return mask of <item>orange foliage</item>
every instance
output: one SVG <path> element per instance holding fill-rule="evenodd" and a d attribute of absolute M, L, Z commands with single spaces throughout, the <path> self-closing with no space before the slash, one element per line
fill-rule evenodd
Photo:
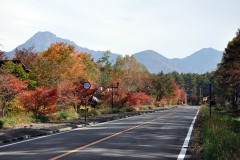
<path fill-rule="evenodd" d="M 40 86 L 43 86 L 49 88 L 54 88 L 62 81 L 67 80 L 76 81 L 79 77 L 83 77 L 84 71 L 86 67 L 85 60 L 89 55 L 85 53 L 81 53 L 77 51 L 76 51 L 75 47 L 62 42 L 60 43 L 55 43 L 50 46 L 46 51 L 41 52 L 38 58 L 38 60 L 33 70 L 33 77 L 36 79 Z"/>
<path fill-rule="evenodd" d="M 141 92 L 137 93 L 128 93 L 127 96 L 127 100 L 130 104 L 131 105 L 143 105 L 152 104 L 154 100 L 153 99 L 153 98 L 149 96 L 145 93 L 144 92 Z"/>
<path fill-rule="evenodd" d="M 181 104 L 185 101 L 186 93 L 184 90 L 180 89 L 178 84 L 176 83 L 171 84 L 173 85 L 175 89 L 174 88 L 173 96 L 171 98 L 167 98 L 165 97 L 160 100 L 159 104 L 162 105 L 176 105 Z"/>

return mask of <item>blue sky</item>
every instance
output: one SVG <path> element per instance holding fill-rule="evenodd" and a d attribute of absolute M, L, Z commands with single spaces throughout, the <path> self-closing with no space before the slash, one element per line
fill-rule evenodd
<path fill-rule="evenodd" d="M 180 58 L 185 57 L 203 48 L 211 47 L 220 50 L 224 50 L 228 42 L 234 37 L 237 30 L 240 26 L 240 0 L 36 0 L 0 0 L 0 44 L 4 45 L 0 47 L 1 50 L 10 51 L 30 38 L 34 34 L 39 31 L 49 31 L 62 38 L 70 39 L 80 46 L 95 50 L 111 50 L 111 52 L 118 53 L 124 55 L 130 55 L 143 50 L 154 50 L 169 58 Z"/>

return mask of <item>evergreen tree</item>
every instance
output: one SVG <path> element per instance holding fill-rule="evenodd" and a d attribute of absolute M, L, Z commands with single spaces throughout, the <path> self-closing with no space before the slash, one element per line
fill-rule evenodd
<path fill-rule="evenodd" d="M 236 37 L 235 37 L 228 43 L 227 47 L 224 52 L 222 60 L 218 67 L 216 74 L 217 78 L 217 83 L 219 87 L 219 95 L 222 99 L 226 100 L 231 101 L 233 105 L 236 105 L 236 93 L 238 93 L 240 88 L 240 40 L 240 30 L 239 28 L 237 34 L 236 32 Z"/>

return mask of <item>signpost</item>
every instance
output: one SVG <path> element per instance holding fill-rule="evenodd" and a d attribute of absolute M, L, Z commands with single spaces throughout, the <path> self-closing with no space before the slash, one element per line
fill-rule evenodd
<path fill-rule="evenodd" d="M 87 120 L 87 108 L 88 94 L 85 99 L 85 123 Z M 83 86 L 85 90 L 86 89 L 87 90 L 91 88 L 91 84 L 88 82 L 84 82 Z"/>
<path fill-rule="evenodd" d="M 90 89 L 91 85 L 89 82 L 84 82 L 83 86 L 85 90 L 86 89 Z"/>
<path fill-rule="evenodd" d="M 113 84 L 111 88 L 112 88 L 112 111 L 113 109 L 113 105 L 114 107 L 113 100 L 113 90 L 114 88 L 118 88 L 119 84 L 118 82 L 115 86 Z"/>

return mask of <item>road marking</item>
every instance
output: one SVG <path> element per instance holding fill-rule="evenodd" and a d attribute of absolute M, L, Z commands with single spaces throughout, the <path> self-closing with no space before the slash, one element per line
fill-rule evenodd
<path fill-rule="evenodd" d="M 195 124 L 196 119 L 199 112 L 199 107 L 198 110 L 192 122 L 187 135 L 184 142 L 181 150 L 178 156 L 178 159 L 176 160 L 183 160 L 185 156 L 188 146 L 191 136 L 194 124 Z"/>
<path fill-rule="evenodd" d="M 162 119 L 168 116 L 176 113 L 175 111 L 174 113 L 166 114 L 168 115 L 161 116 L 157 118 L 143 123 L 139 125 L 134 126 L 130 128 L 124 130 L 111 135 L 104 138 L 100 139 L 96 141 L 80 147 L 73 150 L 71 150 L 65 153 L 58 156 L 54 157 L 48 160 L 56 160 L 60 158 L 64 157 L 71 154 L 84 149 L 88 147 L 92 146 L 98 143 L 106 140 L 121 134 L 128 131 L 138 128 L 146 124 L 153 122 L 157 120 Z"/>

